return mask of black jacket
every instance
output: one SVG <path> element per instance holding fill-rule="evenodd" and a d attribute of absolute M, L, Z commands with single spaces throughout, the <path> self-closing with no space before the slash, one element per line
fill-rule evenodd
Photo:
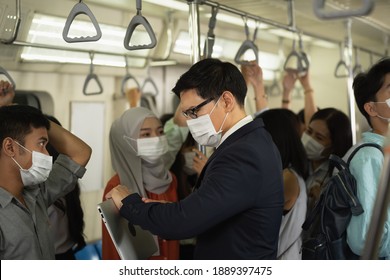
<path fill-rule="evenodd" d="M 195 259 L 276 259 L 278 237 L 283 208 L 283 191 L 282 168 L 279 153 L 270 136 L 266 131 L 262 119 L 255 119 L 232 134 L 222 143 L 209 159 L 200 176 L 196 186 L 196 191 L 183 200 L 176 203 L 163 204 L 157 203 L 144 204 L 138 194 L 133 194 L 125 198 L 120 213 L 128 220 L 155 234 L 167 239 L 182 239 L 197 236 L 197 243 L 195 251 Z"/>

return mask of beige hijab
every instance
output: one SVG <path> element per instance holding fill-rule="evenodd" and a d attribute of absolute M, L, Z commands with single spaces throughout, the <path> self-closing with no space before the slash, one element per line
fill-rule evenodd
<path fill-rule="evenodd" d="M 151 192 L 159 194 L 165 192 L 168 188 L 172 180 L 172 178 L 168 170 L 164 165 L 163 160 L 152 166 L 146 164 L 137 154 L 137 143 L 136 141 L 139 137 L 140 130 L 145 119 L 149 117 L 153 117 L 158 118 L 149 110 L 142 107 L 137 107 L 126 110 L 121 117 L 114 121 L 111 127 L 109 140 L 112 164 L 114 169 L 118 174 L 120 179 L 120 183 L 127 186 L 131 192 L 138 192 L 142 197 L 147 197 L 145 189 Z"/>

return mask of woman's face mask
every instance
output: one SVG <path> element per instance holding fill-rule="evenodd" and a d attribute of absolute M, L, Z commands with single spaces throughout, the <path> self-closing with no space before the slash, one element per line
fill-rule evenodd
<path fill-rule="evenodd" d="M 12 157 L 13 161 L 17 164 L 20 169 L 21 178 L 24 186 L 29 186 L 38 184 L 42 183 L 46 181 L 52 169 L 52 156 L 47 155 L 36 151 L 31 151 L 26 148 L 22 145 L 15 141 L 18 145 L 24 149 L 32 154 L 32 166 L 28 169 L 22 168 L 20 164 Z"/>
<path fill-rule="evenodd" d="M 307 156 L 309 160 L 318 160 L 326 158 L 322 154 L 325 149 L 325 147 L 320 143 L 310 136 L 305 132 L 304 132 L 301 137 L 301 141 L 305 149 Z"/>
<path fill-rule="evenodd" d="M 151 163 L 157 161 L 163 155 L 168 152 L 168 146 L 167 139 L 165 135 L 162 135 L 162 136 L 146 138 L 140 138 L 136 140 L 137 142 L 137 155 L 146 161 L 151 162 Z"/>

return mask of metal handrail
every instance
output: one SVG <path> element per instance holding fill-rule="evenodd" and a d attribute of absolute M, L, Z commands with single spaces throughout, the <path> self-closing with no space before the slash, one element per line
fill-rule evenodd
<path fill-rule="evenodd" d="M 97 21 L 95 17 L 91 11 L 86 4 L 85 4 L 80 0 L 72 9 L 70 13 L 67 18 L 63 31 L 62 35 L 64 40 L 69 43 L 84 42 L 98 41 L 101 38 L 102 34 L 101 30 Z M 70 28 L 75 18 L 80 14 L 84 14 L 84 15 L 88 16 L 94 27 L 97 33 L 95 36 L 77 37 L 71 38 L 68 36 Z"/>

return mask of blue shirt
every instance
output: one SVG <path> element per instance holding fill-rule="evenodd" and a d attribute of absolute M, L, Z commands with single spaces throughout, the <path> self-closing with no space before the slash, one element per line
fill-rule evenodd
<path fill-rule="evenodd" d="M 347 241 L 352 251 L 358 255 L 362 255 L 365 244 L 366 235 L 370 225 L 373 208 L 376 198 L 381 171 L 383 166 L 384 158 L 383 153 L 378 149 L 374 147 L 364 147 L 354 156 L 350 163 L 349 169 L 355 178 L 357 183 L 357 195 L 365 212 L 358 216 L 353 216 L 347 229 Z M 382 238 L 379 248 L 379 257 L 390 257 L 390 208 L 389 208 L 384 226 Z M 376 143 L 383 147 L 385 140 L 385 136 L 370 132 L 365 132 L 362 136 L 362 142 L 356 145 L 349 150 L 345 156 L 345 160 L 358 145 L 364 143 Z"/>

